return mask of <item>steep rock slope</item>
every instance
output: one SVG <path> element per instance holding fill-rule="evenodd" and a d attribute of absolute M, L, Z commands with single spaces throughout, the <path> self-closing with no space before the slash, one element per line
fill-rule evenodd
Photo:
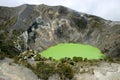
<path fill-rule="evenodd" d="M 55 45 L 59 43 L 71 42 L 72 43 L 79 43 L 92 45 L 97 47 L 101 49 L 102 52 L 107 53 L 105 54 L 111 57 L 113 57 L 120 56 L 120 22 L 115 22 L 102 19 L 102 18 L 87 14 L 83 13 L 80 13 L 65 7 L 61 6 L 48 6 L 43 4 L 41 5 L 36 5 L 38 6 L 32 5 L 22 5 L 18 7 L 12 8 L 0 7 L 0 13 L 1 11 L 0 18 L 0 40 L 1 44 L 5 45 L 4 44 L 9 41 L 10 44 L 7 46 L 11 46 L 13 47 L 12 50 L 17 52 L 22 51 L 29 49 L 37 50 L 41 52 L 42 51 L 53 45 Z M 6 50 L 2 49 L 0 50 L 4 51 Z M 3 47 L 2 45 L 1 48 Z M 7 39 L 6 37 L 7 35 Z"/>
<path fill-rule="evenodd" d="M 0 60 L 0 80 L 38 80 L 37 76 L 30 70 L 29 69 L 24 67 L 25 66 L 18 65 L 14 63 L 13 64 L 13 60 L 8 58 L 7 58 L 3 60 Z"/>

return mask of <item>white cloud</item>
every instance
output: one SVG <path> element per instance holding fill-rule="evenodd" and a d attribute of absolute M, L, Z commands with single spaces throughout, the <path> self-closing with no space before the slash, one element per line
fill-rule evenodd
<path fill-rule="evenodd" d="M 120 9 L 119 11 L 120 5 L 119 6 L 120 0 L 0 0 L 0 6 L 17 6 L 19 5 L 28 3 L 29 4 L 43 4 L 43 3 L 45 4 L 54 6 L 55 5 L 62 5 L 76 10 L 80 12 L 83 12 L 95 15 L 102 17 L 106 19 L 115 20 L 119 20 L 120 22 L 120 16 L 119 18 L 120 14 Z"/>

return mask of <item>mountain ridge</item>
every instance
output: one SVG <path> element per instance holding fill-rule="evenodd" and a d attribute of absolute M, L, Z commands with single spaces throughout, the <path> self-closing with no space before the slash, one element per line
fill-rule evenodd
<path fill-rule="evenodd" d="M 40 52 L 51 46 L 56 44 L 68 42 L 75 43 L 79 43 L 92 45 L 97 47 L 108 56 L 112 57 L 116 57 L 120 56 L 120 40 L 119 42 L 120 36 L 120 23 L 118 22 L 107 20 L 103 19 L 99 17 L 83 13 L 81 13 L 63 6 L 48 6 L 43 4 L 41 5 L 31 5 L 26 4 L 16 7 L 9 8 L 7 7 L 0 7 L 0 36 L 2 37 L 0 40 L 2 45 L 6 45 L 5 43 L 7 42 L 12 43 L 8 45 L 11 46 L 16 50 L 16 49 L 21 52 L 22 51 L 29 49 L 37 50 Z M 4 51 L 6 50 L 2 49 L 0 50 Z M 5 37 L 6 35 L 7 37 L 7 38 Z M 2 47 L 2 46 L 0 47 L 1 49 Z"/>

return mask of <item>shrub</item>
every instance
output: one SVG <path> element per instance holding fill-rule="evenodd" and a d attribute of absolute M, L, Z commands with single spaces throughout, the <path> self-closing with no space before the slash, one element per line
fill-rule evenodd
<path fill-rule="evenodd" d="M 77 62 L 82 61 L 83 61 L 83 58 L 81 57 L 73 57 L 73 61 Z"/>
<path fill-rule="evenodd" d="M 15 16 L 11 18 L 7 21 L 6 26 L 8 26 L 8 27 L 13 25 L 13 23 L 14 25 L 17 20 L 17 17 Z"/>
<path fill-rule="evenodd" d="M 47 79 L 54 74 L 55 70 L 54 69 L 54 65 L 51 65 L 46 63 L 42 61 L 41 61 L 37 63 L 35 69 L 34 70 L 37 76 L 45 80 L 49 80 Z"/>
<path fill-rule="evenodd" d="M 71 65 L 74 65 L 76 63 L 70 58 L 64 58 L 60 59 L 61 63 L 67 63 Z"/>
<path fill-rule="evenodd" d="M 5 57 L 1 51 L 0 52 L 0 60 L 3 60 Z"/>
<path fill-rule="evenodd" d="M 14 31 L 12 32 L 14 36 L 16 36 L 20 35 L 20 32 L 16 30 L 12 30 Z"/>
<path fill-rule="evenodd" d="M 35 61 L 43 61 L 47 60 L 47 59 L 39 54 L 37 54 L 34 58 Z"/>
<path fill-rule="evenodd" d="M 72 68 L 67 64 L 63 63 L 59 63 L 57 67 L 57 71 L 56 69 L 57 72 L 60 76 L 62 80 L 66 80 L 66 78 L 71 79 L 73 78 L 74 74 L 73 75 L 74 72 Z"/>

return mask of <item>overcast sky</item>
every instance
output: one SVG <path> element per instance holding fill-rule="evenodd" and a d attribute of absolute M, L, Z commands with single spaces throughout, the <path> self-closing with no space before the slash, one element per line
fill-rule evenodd
<path fill-rule="evenodd" d="M 120 21 L 120 0 L 0 0 L 0 6 L 11 6 L 9 7 L 17 6 L 23 4 L 38 4 L 36 5 L 41 4 L 45 4 L 54 6 L 55 5 L 61 5 L 71 8 L 80 12 L 83 12 L 99 16 L 108 20 Z"/>

